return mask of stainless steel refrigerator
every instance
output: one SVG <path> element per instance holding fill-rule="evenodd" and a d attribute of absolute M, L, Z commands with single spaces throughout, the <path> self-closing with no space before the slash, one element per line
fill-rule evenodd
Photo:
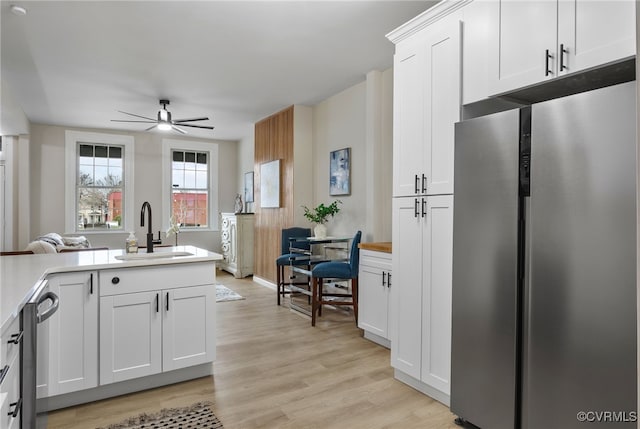
<path fill-rule="evenodd" d="M 635 428 L 637 401 L 636 319 L 636 89 L 634 81 L 457 123 L 455 130 L 455 150 L 451 410 L 460 417 L 458 423 L 470 423 L 484 429 L 510 429 Z"/>

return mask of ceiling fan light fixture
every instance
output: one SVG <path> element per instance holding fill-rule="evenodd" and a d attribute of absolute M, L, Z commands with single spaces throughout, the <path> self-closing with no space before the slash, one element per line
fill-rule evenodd
<path fill-rule="evenodd" d="M 146 132 L 155 129 L 163 131 L 168 131 L 172 130 L 184 134 L 188 133 L 179 127 L 187 127 L 214 130 L 213 126 L 191 124 L 191 122 L 209 120 L 209 117 L 204 117 L 189 118 L 173 120 L 172 115 L 165 107 L 170 104 L 169 100 L 161 99 L 159 104 L 163 107 L 157 112 L 157 119 L 141 115 L 120 111 L 118 112 L 141 119 L 131 120 L 110 120 L 113 122 L 130 122 L 154 124 L 145 130 Z"/>
<path fill-rule="evenodd" d="M 23 16 L 27 14 L 27 9 L 21 6 L 15 5 L 15 4 L 10 6 L 10 9 L 13 14 L 19 16 Z"/>

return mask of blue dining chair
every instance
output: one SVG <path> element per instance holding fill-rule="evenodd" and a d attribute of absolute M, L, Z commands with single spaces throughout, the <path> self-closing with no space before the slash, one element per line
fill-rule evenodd
<path fill-rule="evenodd" d="M 338 305 L 350 305 L 353 307 L 356 323 L 358 318 L 358 282 L 359 260 L 359 252 L 358 245 L 361 239 L 361 231 L 358 231 L 353 238 L 351 245 L 349 262 L 341 262 L 335 261 L 318 263 L 311 272 L 312 278 L 312 326 L 315 326 L 316 318 L 316 313 L 321 316 L 323 304 Z M 327 279 L 340 280 L 351 280 L 351 293 L 325 293 L 323 290 L 323 281 Z M 333 300 L 325 300 L 324 297 L 350 297 L 351 301 Z"/>
<path fill-rule="evenodd" d="M 276 261 L 277 269 L 277 304 L 281 305 L 281 295 L 283 298 L 285 294 L 290 292 L 285 290 L 285 284 L 304 285 L 308 285 L 308 281 L 291 283 L 284 280 L 284 268 L 292 265 L 291 258 L 297 257 L 301 254 L 294 254 L 290 253 L 290 240 L 299 237 L 311 237 L 311 228 L 294 227 L 282 229 L 281 244 L 281 256 L 278 257 Z M 296 247 L 309 250 L 310 246 L 308 241 L 296 242 Z M 294 261 L 294 265 L 308 265 L 308 261 L 304 261 L 297 263 Z M 288 280 L 294 280 L 292 278 Z"/>

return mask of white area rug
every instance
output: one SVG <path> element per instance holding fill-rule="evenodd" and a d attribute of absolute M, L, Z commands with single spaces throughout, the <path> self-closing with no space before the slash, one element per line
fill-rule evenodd
<path fill-rule="evenodd" d="M 216 284 L 216 302 L 231 301 L 237 300 L 241 300 L 246 299 L 229 288 L 228 288 L 221 284 Z"/>

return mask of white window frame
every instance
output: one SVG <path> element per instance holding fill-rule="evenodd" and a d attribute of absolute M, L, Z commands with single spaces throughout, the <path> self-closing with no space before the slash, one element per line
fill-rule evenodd
<path fill-rule="evenodd" d="M 171 215 L 172 183 L 171 167 L 172 163 L 172 150 L 177 150 L 201 152 L 205 152 L 208 154 L 209 198 L 208 217 L 209 215 L 208 227 L 192 228 L 185 228 L 180 230 L 180 233 L 188 233 L 208 231 L 218 231 L 219 227 L 218 222 L 218 157 L 219 147 L 217 143 L 210 143 L 171 139 L 162 139 L 163 160 L 162 175 L 163 190 L 162 207 L 162 223 L 164 230 L 168 229 Z"/>
<path fill-rule="evenodd" d="M 76 234 L 108 234 L 123 233 L 135 230 L 134 217 L 134 136 L 65 130 L 65 208 L 65 233 Z M 125 216 L 123 228 L 116 230 L 77 230 L 77 221 L 76 192 L 78 172 L 78 143 L 117 145 L 124 146 L 124 163 L 123 167 L 124 177 L 123 183 L 124 205 L 124 212 Z"/>

